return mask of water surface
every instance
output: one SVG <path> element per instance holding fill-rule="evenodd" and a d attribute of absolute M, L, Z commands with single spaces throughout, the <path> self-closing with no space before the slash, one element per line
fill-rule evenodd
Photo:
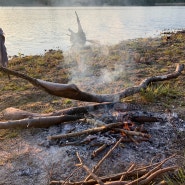
<path fill-rule="evenodd" d="M 65 50 L 69 49 L 71 45 L 69 39 L 68 33 L 68 28 L 70 28 L 77 32 L 77 26 L 75 12 L 76 10 L 80 18 L 81 23 L 88 39 L 99 41 L 102 44 L 116 44 L 123 40 L 144 37 L 149 37 L 158 36 L 160 32 L 166 30 L 181 29 L 185 28 L 185 6 L 169 7 L 162 7 L 156 6 L 158 7 L 71 7 L 16 7 L 0 7 L 0 27 L 2 27 L 6 35 L 6 46 L 9 55 L 17 55 L 18 53 L 22 53 L 26 55 L 42 54 L 49 49 L 57 49 L 57 48 Z"/>

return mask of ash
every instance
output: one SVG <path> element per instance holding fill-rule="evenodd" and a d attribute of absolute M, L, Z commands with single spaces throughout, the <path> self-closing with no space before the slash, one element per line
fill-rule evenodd
<path fill-rule="evenodd" d="M 11 140 L 11 150 L 9 151 L 2 148 L 0 155 L 2 160 L 9 161 L 0 167 L 0 184 L 7 185 L 13 184 L 16 185 L 24 184 L 31 185 L 44 185 L 53 180 L 66 180 L 77 167 L 75 165 L 79 163 L 76 153 L 77 151 L 85 164 L 91 169 L 97 164 L 122 136 L 126 139 L 116 147 L 111 154 L 101 165 L 96 173 L 99 176 L 109 175 L 119 173 L 127 170 L 131 163 L 136 163 L 136 165 L 141 166 L 160 161 L 169 156 L 184 148 L 184 144 L 185 122 L 182 120 L 174 113 L 164 114 L 166 113 L 158 113 L 142 112 L 140 107 L 139 107 L 118 103 L 113 106 L 105 107 L 98 110 L 91 110 L 84 116 L 90 119 L 98 120 L 98 123 L 104 122 L 106 124 L 115 123 L 121 121 L 130 123 L 131 122 L 135 123 L 129 127 L 132 130 L 138 129 L 144 133 L 149 134 L 151 137 L 143 141 L 136 143 L 128 140 L 127 136 L 123 136 L 121 132 L 115 132 L 114 129 L 103 132 L 65 139 L 52 140 L 48 140 L 47 137 L 52 135 L 72 133 L 96 127 L 95 124 L 86 121 L 80 120 L 76 122 L 69 122 L 64 125 L 53 126 L 47 129 L 40 129 L 36 128 L 23 130 L 20 134 L 20 137 Z M 146 122 L 130 121 L 129 115 L 130 113 L 139 115 L 141 113 L 149 117 L 153 116 L 158 118 L 158 121 L 152 122 Z M 69 181 L 78 181 L 83 180 L 88 174 L 82 169 L 80 169 L 70 177 Z M 107 146 L 101 152 L 94 156 L 91 154 L 103 145 Z M 166 165 L 178 163 L 177 158 L 169 161 Z M 136 141 L 139 137 L 133 137 Z M 180 139 L 181 143 L 177 144 Z"/>
<path fill-rule="evenodd" d="M 129 141 L 122 142 L 112 153 L 104 162 L 98 170 L 97 175 L 102 176 L 108 174 L 113 174 L 121 172 L 128 168 L 131 163 L 135 163 L 138 165 L 146 165 L 152 162 L 158 162 L 175 153 L 174 141 L 178 140 L 179 133 L 185 132 L 185 122 L 178 117 L 175 113 L 166 114 L 162 113 L 152 113 L 162 121 L 154 122 L 147 122 L 143 123 L 135 122 L 134 128 L 142 127 L 145 133 L 149 134 L 151 137 L 146 141 L 142 141 L 136 144 L 135 142 Z M 83 136 L 67 139 L 68 140 L 63 139 L 55 141 L 49 141 L 48 147 L 62 147 L 66 152 L 68 157 L 72 159 L 75 164 L 79 163 L 76 156 L 76 152 L 78 152 L 87 166 L 88 165 L 91 168 L 96 165 L 98 161 L 102 159 L 102 158 L 119 139 L 121 137 L 120 133 L 115 133 L 111 131 L 109 131 L 102 133 L 98 133 L 82 137 Z M 77 132 L 95 127 L 93 125 L 87 123 L 79 122 L 77 123 L 67 124 L 63 126 L 57 127 L 53 127 L 49 129 L 50 134 L 66 133 L 73 132 Z M 119 117 L 114 115 L 121 114 L 113 108 L 108 110 L 99 110 L 95 112 L 89 114 L 92 115 L 96 115 L 96 119 L 108 123 L 116 121 Z M 96 156 L 92 158 L 92 153 L 99 147 L 103 144 L 106 144 L 107 146 L 103 151 Z M 73 180 L 77 180 L 81 180 L 85 177 L 82 171 L 80 177 L 79 176 L 73 177 Z M 172 163 L 176 163 L 176 161 L 172 161 Z M 147 114 L 151 113 L 145 112 Z M 52 132 L 51 130 L 55 128 Z"/>

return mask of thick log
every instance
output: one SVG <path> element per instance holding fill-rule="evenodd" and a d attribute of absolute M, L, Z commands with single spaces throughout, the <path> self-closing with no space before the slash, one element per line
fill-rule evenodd
<path fill-rule="evenodd" d="M 44 117 L 51 116 L 51 114 L 43 114 L 33 113 L 31 112 L 18 109 L 16 108 L 10 107 L 2 111 L 3 117 L 3 119 L 8 120 L 18 120 L 27 118 L 32 117 Z"/>
<path fill-rule="evenodd" d="M 76 116 L 67 115 L 63 116 L 58 116 L 40 117 L 36 117 L 18 120 L 14 120 L 5 122 L 0 122 L 0 129 L 18 128 L 29 128 L 33 127 L 42 128 L 46 128 L 50 126 L 59 124 L 64 123 L 64 124 L 69 121 L 73 121 L 77 120 L 81 118 L 80 116 Z"/>
<path fill-rule="evenodd" d="M 3 119 L 8 120 L 17 120 L 26 118 L 31 117 L 40 117 L 55 116 L 66 115 L 85 114 L 89 113 L 89 112 L 101 109 L 110 109 L 112 108 L 117 111 L 126 111 L 137 110 L 137 107 L 133 106 L 132 104 L 124 103 L 118 103 L 109 102 L 105 103 L 98 103 L 90 105 L 77 107 L 73 107 L 45 114 L 43 114 L 35 113 L 19 109 L 12 107 L 6 108 L 6 109 L 2 111 L 3 117 Z"/>
<path fill-rule="evenodd" d="M 84 106 L 78 107 L 74 107 L 61 110 L 45 114 L 43 114 L 35 113 L 19 109 L 12 107 L 6 108 L 6 109 L 2 111 L 3 119 L 8 120 L 18 120 L 31 117 L 41 117 L 56 116 L 67 115 L 84 114 L 103 108 L 111 108 L 113 107 L 115 103 L 104 103 L 100 104 L 96 104 Z"/>
<path fill-rule="evenodd" d="M 0 67 L 0 71 L 2 71 L 8 74 L 16 76 L 24 79 L 28 81 L 34 85 L 35 86 L 42 89 L 50 94 L 61 97 L 66 98 L 68 98 L 83 101 L 92 102 L 96 102 L 100 103 L 105 102 L 118 102 L 123 98 L 127 97 L 140 92 L 141 90 L 146 89 L 148 85 L 152 82 L 163 81 L 171 79 L 176 78 L 180 75 L 184 68 L 184 65 L 181 64 L 177 65 L 176 70 L 172 73 L 165 75 L 150 77 L 143 80 L 138 86 L 134 86 L 126 89 L 120 92 L 113 94 L 103 94 L 101 95 L 97 94 L 93 94 L 86 92 L 82 91 L 74 84 L 62 84 L 45 81 L 38 79 L 32 78 L 26 75 L 3 67 Z"/>

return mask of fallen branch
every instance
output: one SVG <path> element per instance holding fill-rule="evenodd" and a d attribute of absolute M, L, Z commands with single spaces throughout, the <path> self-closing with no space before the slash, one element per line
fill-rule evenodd
<path fill-rule="evenodd" d="M 173 167 L 168 167 L 161 169 L 158 170 L 153 173 L 145 179 L 144 179 L 137 184 L 139 185 L 148 185 L 151 181 L 157 177 L 161 176 L 163 173 L 176 170 L 178 167 L 176 166 L 171 166 Z M 128 184 L 129 185 L 136 185 L 134 184 L 130 184 L 132 183 Z"/>
<path fill-rule="evenodd" d="M 169 157 L 160 162 L 157 166 L 141 177 L 136 179 L 126 185 L 138 185 L 136 184 L 143 185 L 145 184 L 138 184 L 144 180 L 146 180 L 148 177 L 147 183 L 148 183 L 153 179 L 157 176 L 155 175 L 154 175 L 162 166 L 166 161 L 170 160 L 170 159 L 175 157 L 175 155 L 173 155 Z M 173 166 L 171 170 L 171 168 L 170 167 L 170 171 L 173 169 L 174 170 L 178 167 L 175 167 L 175 169 L 174 168 Z M 154 178 L 149 177 L 151 176 Z M 149 180 L 150 178 L 150 181 Z"/>
<path fill-rule="evenodd" d="M 24 79 L 28 81 L 34 85 L 35 86 L 53 95 L 65 98 L 68 98 L 82 101 L 93 102 L 99 102 L 97 103 L 106 102 L 116 102 L 120 101 L 120 99 L 127 97 L 140 92 L 141 90 L 146 89 L 148 85 L 152 82 L 163 81 L 171 79 L 176 78 L 180 75 L 184 68 L 184 65 L 180 64 L 178 64 L 176 68 L 175 72 L 165 75 L 150 77 L 143 80 L 138 86 L 134 86 L 126 89 L 120 92 L 113 94 L 103 94 L 101 95 L 88 93 L 80 90 L 75 84 L 62 84 L 45 81 L 38 79 L 32 78 L 26 75 L 3 67 L 0 67 L 0 71 L 2 71 L 10 75 L 13 75 Z"/>

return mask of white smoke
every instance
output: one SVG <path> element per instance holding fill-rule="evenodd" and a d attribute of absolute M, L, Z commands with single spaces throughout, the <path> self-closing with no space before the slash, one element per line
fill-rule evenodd
<path fill-rule="evenodd" d="M 124 65 L 120 65 L 116 64 L 115 63 L 114 70 L 102 69 L 101 72 L 102 75 L 100 77 L 100 81 L 102 81 L 104 83 L 110 83 L 115 81 L 122 75 L 125 70 L 125 69 Z"/>

